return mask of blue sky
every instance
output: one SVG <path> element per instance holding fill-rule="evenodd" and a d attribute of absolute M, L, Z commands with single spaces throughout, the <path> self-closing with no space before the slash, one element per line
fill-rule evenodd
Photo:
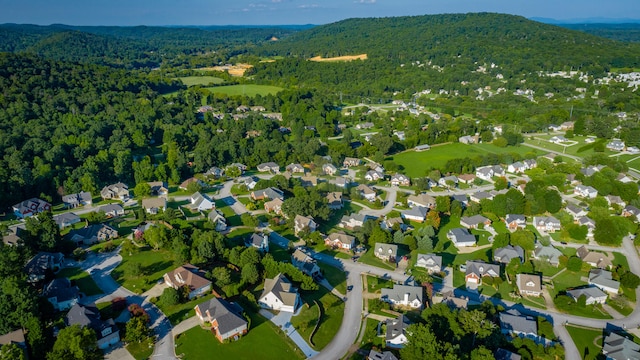
<path fill-rule="evenodd" d="M 529 17 L 540 17 L 560 19 L 577 19 L 598 17 L 640 19 L 640 1 L 635 0 L 410 0 L 201 0 L 0 0 L 0 23 L 28 23 L 45 25 L 55 23 L 77 25 L 175 25 L 300 24 L 323 24 L 354 17 L 377 17 L 487 11 L 514 14 Z"/>

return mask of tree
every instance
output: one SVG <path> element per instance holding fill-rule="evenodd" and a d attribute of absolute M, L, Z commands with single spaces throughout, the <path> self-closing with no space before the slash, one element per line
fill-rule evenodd
<path fill-rule="evenodd" d="M 258 226 L 258 222 L 257 218 L 256 218 L 249 213 L 247 212 L 241 215 L 241 220 L 244 225 L 250 227 L 254 228 Z"/>
<path fill-rule="evenodd" d="M 376 243 L 390 243 L 392 239 L 390 233 L 387 231 L 378 226 L 377 226 L 375 227 L 374 227 L 368 241 L 369 244 L 372 245 Z"/>
<path fill-rule="evenodd" d="M 438 211 L 429 211 L 426 217 L 426 219 L 425 223 L 431 226 L 436 229 L 438 229 L 441 221 L 440 214 Z"/>
<path fill-rule="evenodd" d="M 412 235 L 406 235 L 404 239 L 404 244 L 408 246 L 411 251 L 412 251 L 417 249 L 417 243 L 415 239 Z"/>
<path fill-rule="evenodd" d="M 567 270 L 569 270 L 573 272 L 577 272 L 581 270 L 582 266 L 582 262 L 583 263 L 581 259 L 575 256 L 573 256 L 568 259 L 567 264 Z"/>
<path fill-rule="evenodd" d="M 404 241 L 405 237 L 402 231 L 400 230 L 398 230 L 394 232 L 393 239 L 393 243 L 398 244 L 404 244 Z"/>
<path fill-rule="evenodd" d="M 460 201 L 456 200 L 453 200 L 451 204 L 450 213 L 452 217 L 461 217 L 463 209 L 462 203 Z"/>
<path fill-rule="evenodd" d="M 177 290 L 172 287 L 168 287 L 163 290 L 163 291 L 158 300 L 159 303 L 165 306 L 173 306 L 178 304 L 181 302 L 181 298 L 180 294 Z"/>
<path fill-rule="evenodd" d="M 98 360 L 104 358 L 97 345 L 97 339 L 94 330 L 88 327 L 81 327 L 78 325 L 73 325 L 62 329 L 59 332 L 52 351 L 47 354 L 47 360 Z"/>
<path fill-rule="evenodd" d="M 210 279 L 214 280 L 215 284 L 219 287 L 223 287 L 231 283 L 232 282 L 230 270 L 224 267 L 215 267 L 211 272 Z"/>
<path fill-rule="evenodd" d="M 435 209 L 437 212 L 448 213 L 450 212 L 451 208 L 451 198 L 448 196 L 440 196 L 436 197 L 436 205 Z"/>
<path fill-rule="evenodd" d="M 136 197 L 142 198 L 149 197 L 151 194 L 151 187 L 147 182 L 143 182 L 137 184 L 134 189 L 134 193 Z"/>
<path fill-rule="evenodd" d="M 640 284 L 640 277 L 639 277 L 635 274 L 631 272 L 625 272 L 620 278 L 620 284 L 624 287 L 630 289 L 636 289 Z"/>
<path fill-rule="evenodd" d="M 258 270 L 255 264 L 249 264 L 242 267 L 241 275 L 242 281 L 248 284 L 254 284 L 258 281 L 260 276 L 259 275 Z"/>
<path fill-rule="evenodd" d="M 230 166 L 225 169 L 225 175 L 228 177 L 232 178 L 236 178 L 240 176 L 241 175 L 241 171 L 238 167 L 234 166 Z"/>
<path fill-rule="evenodd" d="M 0 360 L 26 360 L 25 354 L 24 350 L 14 343 L 9 343 L 0 347 Z"/>
<path fill-rule="evenodd" d="M 405 360 L 441 359 L 445 358 L 445 355 L 443 347 L 436 338 L 429 327 L 427 325 L 419 324 L 409 325 L 407 331 L 408 343 L 400 351 L 400 357 Z"/>
<path fill-rule="evenodd" d="M 510 235 L 510 241 L 512 245 L 516 245 L 520 246 L 527 251 L 533 251 L 535 248 L 535 234 L 528 230 L 524 229 L 519 229 Z"/>
<path fill-rule="evenodd" d="M 140 343 L 148 338 L 151 334 L 151 330 L 148 325 L 144 317 L 131 317 L 126 324 L 125 331 L 125 340 L 128 342 L 135 342 Z"/>
<path fill-rule="evenodd" d="M 552 189 L 548 189 L 544 195 L 544 199 L 546 206 L 546 210 L 551 213 L 556 213 L 562 209 L 562 199 L 560 195 L 557 191 Z"/>
<path fill-rule="evenodd" d="M 495 190 L 499 191 L 500 190 L 507 189 L 508 185 L 508 180 L 504 177 L 496 177 L 494 183 Z"/>

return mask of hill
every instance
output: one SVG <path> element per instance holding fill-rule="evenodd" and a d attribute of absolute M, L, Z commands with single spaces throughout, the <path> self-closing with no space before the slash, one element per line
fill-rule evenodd
<path fill-rule="evenodd" d="M 640 23 L 605 24 L 599 23 L 594 24 L 558 24 L 559 26 L 584 32 L 590 34 L 615 40 L 627 42 L 640 42 Z"/>

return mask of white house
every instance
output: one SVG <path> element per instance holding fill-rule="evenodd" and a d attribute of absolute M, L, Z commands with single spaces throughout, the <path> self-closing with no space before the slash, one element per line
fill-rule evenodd
<path fill-rule="evenodd" d="M 604 291 L 614 294 L 618 293 L 620 286 L 620 282 L 613 280 L 611 272 L 606 270 L 600 269 L 592 269 L 589 274 L 589 278 L 588 283 L 597 287 Z"/>
<path fill-rule="evenodd" d="M 265 308 L 277 311 L 282 311 L 294 313 L 300 303 L 300 299 L 297 290 L 285 276 L 279 273 L 275 278 L 265 278 L 264 289 L 258 301 L 258 304 Z"/>
<path fill-rule="evenodd" d="M 294 230 L 296 235 L 301 231 L 305 230 L 306 229 L 310 232 L 312 232 L 316 230 L 317 226 L 317 224 L 312 217 L 309 217 L 300 215 L 296 215 L 294 219 Z"/>
<path fill-rule="evenodd" d="M 401 213 L 401 217 L 404 219 L 411 220 L 409 221 L 423 222 L 427 219 L 426 218 L 428 212 L 428 208 L 423 207 L 419 206 L 415 206 L 407 210 L 402 210 Z"/>
<path fill-rule="evenodd" d="M 447 236 L 448 239 L 451 240 L 456 247 L 463 247 L 474 246 L 476 243 L 476 239 L 474 235 L 470 233 L 467 229 L 463 228 L 455 228 L 448 231 Z"/>
<path fill-rule="evenodd" d="M 334 248 L 338 248 L 346 250 L 352 250 L 355 246 L 355 236 L 348 235 L 343 232 L 336 232 L 334 233 L 330 233 L 325 239 L 325 243 L 326 245 Z"/>
<path fill-rule="evenodd" d="M 551 232 L 559 231 L 561 228 L 561 224 L 559 220 L 554 217 L 550 216 L 548 217 L 541 216 L 537 217 L 534 217 L 534 225 L 538 231 Z"/>
<path fill-rule="evenodd" d="M 364 184 L 360 184 L 356 189 L 360 194 L 362 196 L 366 199 L 371 202 L 375 201 L 377 195 L 375 190 L 368 186 Z"/>
<path fill-rule="evenodd" d="M 410 179 L 406 176 L 405 175 L 396 173 L 396 174 L 392 176 L 390 182 L 392 186 L 409 186 L 410 184 Z"/>
<path fill-rule="evenodd" d="M 201 211 L 210 210 L 215 208 L 215 204 L 213 200 L 209 196 L 205 194 L 201 194 L 200 192 L 195 192 L 197 193 L 192 194 L 190 198 L 191 204 L 191 209 L 195 211 Z"/>
<path fill-rule="evenodd" d="M 386 319 L 386 326 L 385 343 L 387 347 L 394 348 L 398 349 L 403 347 L 408 341 L 406 330 L 409 324 L 405 320 L 404 315 L 400 315 L 395 319 Z"/>
<path fill-rule="evenodd" d="M 336 174 L 338 170 L 333 164 L 327 163 L 322 166 L 322 171 L 323 169 L 324 174 L 330 175 L 334 175 Z"/>
<path fill-rule="evenodd" d="M 542 281 L 540 275 L 522 274 L 516 274 L 516 283 L 519 291 L 521 295 L 539 296 L 542 295 Z"/>
<path fill-rule="evenodd" d="M 376 181 L 382 179 L 384 179 L 384 174 L 380 172 L 373 170 L 368 170 L 364 177 L 366 181 Z"/>
<path fill-rule="evenodd" d="M 438 255 L 432 254 L 418 254 L 415 266 L 424 268 L 430 273 L 437 273 L 442 271 L 442 257 Z"/>
<path fill-rule="evenodd" d="M 618 139 L 614 139 L 607 143 L 606 148 L 611 150 L 614 151 L 623 151 L 625 148 L 625 143 L 622 141 Z"/>
<path fill-rule="evenodd" d="M 574 189 L 574 194 L 587 198 L 593 199 L 594 198 L 598 195 L 598 191 L 594 188 L 590 186 L 581 185 L 577 185 Z"/>
<path fill-rule="evenodd" d="M 420 286 L 411 286 L 394 284 L 393 289 L 383 288 L 381 290 L 381 300 L 389 303 L 395 306 L 402 306 L 409 307 L 413 309 L 422 309 L 423 303 L 423 297 L 424 289 Z"/>
<path fill-rule="evenodd" d="M 608 296 L 605 292 L 598 288 L 594 286 L 569 290 L 566 291 L 567 295 L 571 297 L 576 301 L 583 295 L 586 297 L 586 305 L 599 304 L 604 304 Z"/>

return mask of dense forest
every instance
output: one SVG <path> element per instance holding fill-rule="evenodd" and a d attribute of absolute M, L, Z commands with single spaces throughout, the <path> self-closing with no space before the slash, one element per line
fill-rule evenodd
<path fill-rule="evenodd" d="M 576 30 L 602 37 L 625 42 L 640 42 L 640 24 L 634 23 L 625 23 L 621 24 L 559 24 L 559 26 L 574 30 Z"/>

